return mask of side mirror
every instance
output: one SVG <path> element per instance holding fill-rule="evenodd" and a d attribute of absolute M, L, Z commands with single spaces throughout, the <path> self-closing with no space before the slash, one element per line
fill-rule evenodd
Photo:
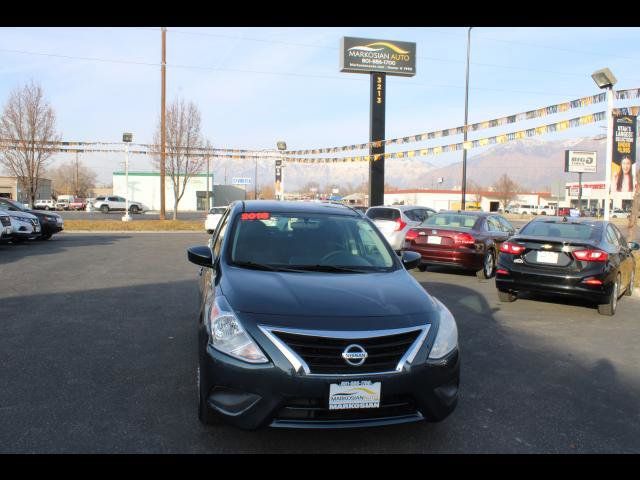
<path fill-rule="evenodd" d="M 188 260 L 193 263 L 197 265 L 210 268 L 213 267 L 213 261 L 211 249 L 207 246 L 194 246 L 187 249 Z"/>
<path fill-rule="evenodd" d="M 410 270 L 416 268 L 420 264 L 421 260 L 421 254 L 416 252 L 410 251 L 403 251 L 402 254 L 402 262 L 406 270 Z"/>
<path fill-rule="evenodd" d="M 635 242 L 631 241 L 633 242 L 628 242 L 628 248 L 630 248 L 632 250 L 640 250 L 640 244 L 637 242 Z"/>

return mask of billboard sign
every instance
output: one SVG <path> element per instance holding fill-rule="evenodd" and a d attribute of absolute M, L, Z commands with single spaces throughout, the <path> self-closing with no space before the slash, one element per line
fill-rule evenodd
<path fill-rule="evenodd" d="M 613 154 L 611 169 L 612 177 L 611 190 L 614 192 L 633 192 L 634 182 L 634 165 L 636 162 L 636 146 L 637 116 L 625 115 L 615 116 L 613 117 L 614 125 Z"/>
<path fill-rule="evenodd" d="M 406 76 L 414 76 L 416 72 L 416 44 L 412 42 L 407 42 L 351 37 L 342 37 L 340 51 L 340 72 L 360 73 L 383 72 L 391 75 Z"/>
<path fill-rule="evenodd" d="M 595 173 L 597 170 L 597 153 L 594 151 L 585 151 L 565 150 L 565 172 L 578 173 Z"/>

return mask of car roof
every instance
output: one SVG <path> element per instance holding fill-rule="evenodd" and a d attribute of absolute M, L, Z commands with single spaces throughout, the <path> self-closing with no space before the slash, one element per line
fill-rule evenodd
<path fill-rule="evenodd" d="M 547 216 L 540 218 L 540 217 L 532 219 L 530 223 L 536 222 L 559 223 L 571 223 L 576 224 L 576 223 L 588 225 L 596 227 L 600 227 L 606 224 L 611 223 L 603 220 L 596 220 L 587 218 L 563 216 Z"/>
<path fill-rule="evenodd" d="M 292 201 L 258 200 L 249 200 L 247 201 L 238 201 L 233 207 L 245 212 L 262 212 L 266 211 L 272 213 L 326 213 L 360 217 L 360 214 L 346 205 L 333 203 L 300 202 Z"/>
<path fill-rule="evenodd" d="M 439 214 L 457 214 L 475 216 L 477 216 L 500 215 L 496 212 L 487 212 L 476 210 L 443 210 L 445 211 L 440 211 L 436 213 Z"/>
<path fill-rule="evenodd" d="M 417 205 L 376 205 L 378 206 L 373 206 L 369 207 L 370 209 L 379 208 L 385 208 L 396 209 L 402 211 L 404 211 L 412 209 L 426 209 L 433 210 L 433 208 Z"/>

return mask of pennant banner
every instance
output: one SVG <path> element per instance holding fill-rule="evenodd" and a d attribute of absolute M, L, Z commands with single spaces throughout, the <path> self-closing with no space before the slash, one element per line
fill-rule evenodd
<path fill-rule="evenodd" d="M 475 140 L 417 150 L 397 152 L 388 152 L 383 154 L 327 158 L 284 157 L 287 163 L 317 164 L 326 163 L 340 163 L 376 161 L 383 157 L 387 159 L 408 158 L 419 156 L 429 156 L 444 153 L 471 149 L 489 145 L 499 144 L 520 139 L 537 136 L 582 126 L 605 120 L 607 112 L 598 112 L 593 114 L 586 115 L 555 123 Z M 637 111 L 640 107 L 628 107 Z"/>
<path fill-rule="evenodd" d="M 570 101 L 533 110 L 468 125 L 468 131 L 474 131 L 506 125 L 559 113 L 603 102 L 606 100 L 606 91 L 600 94 L 584 97 Z M 293 155 L 309 155 L 325 153 L 332 153 L 344 151 L 368 149 L 370 147 L 380 147 L 383 143 L 387 145 L 402 144 L 430 140 L 443 137 L 464 134 L 464 126 L 459 126 L 454 128 L 422 133 L 410 136 L 374 142 L 370 142 L 347 146 L 288 151 L 284 154 Z M 640 97 L 640 88 L 636 89 L 616 91 L 616 98 L 623 100 Z"/>

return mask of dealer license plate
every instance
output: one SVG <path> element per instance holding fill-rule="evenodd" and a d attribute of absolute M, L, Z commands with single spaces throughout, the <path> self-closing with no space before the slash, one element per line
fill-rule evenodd
<path fill-rule="evenodd" d="M 35 232 L 37 233 L 41 231 L 39 230 L 41 230 L 39 226 L 37 226 L 35 228 Z"/>
<path fill-rule="evenodd" d="M 427 243 L 430 244 L 441 244 L 442 242 L 442 237 L 438 236 L 428 236 L 427 239 Z"/>
<path fill-rule="evenodd" d="M 338 384 L 330 384 L 329 403 L 329 410 L 351 409 L 379 408 L 380 404 L 381 390 L 381 382 L 373 383 L 369 381 L 345 381 Z"/>
<path fill-rule="evenodd" d="M 556 252 L 554 252 L 539 251 L 538 250 L 536 259 L 538 263 L 547 263 L 554 264 L 558 263 L 559 254 Z"/>

